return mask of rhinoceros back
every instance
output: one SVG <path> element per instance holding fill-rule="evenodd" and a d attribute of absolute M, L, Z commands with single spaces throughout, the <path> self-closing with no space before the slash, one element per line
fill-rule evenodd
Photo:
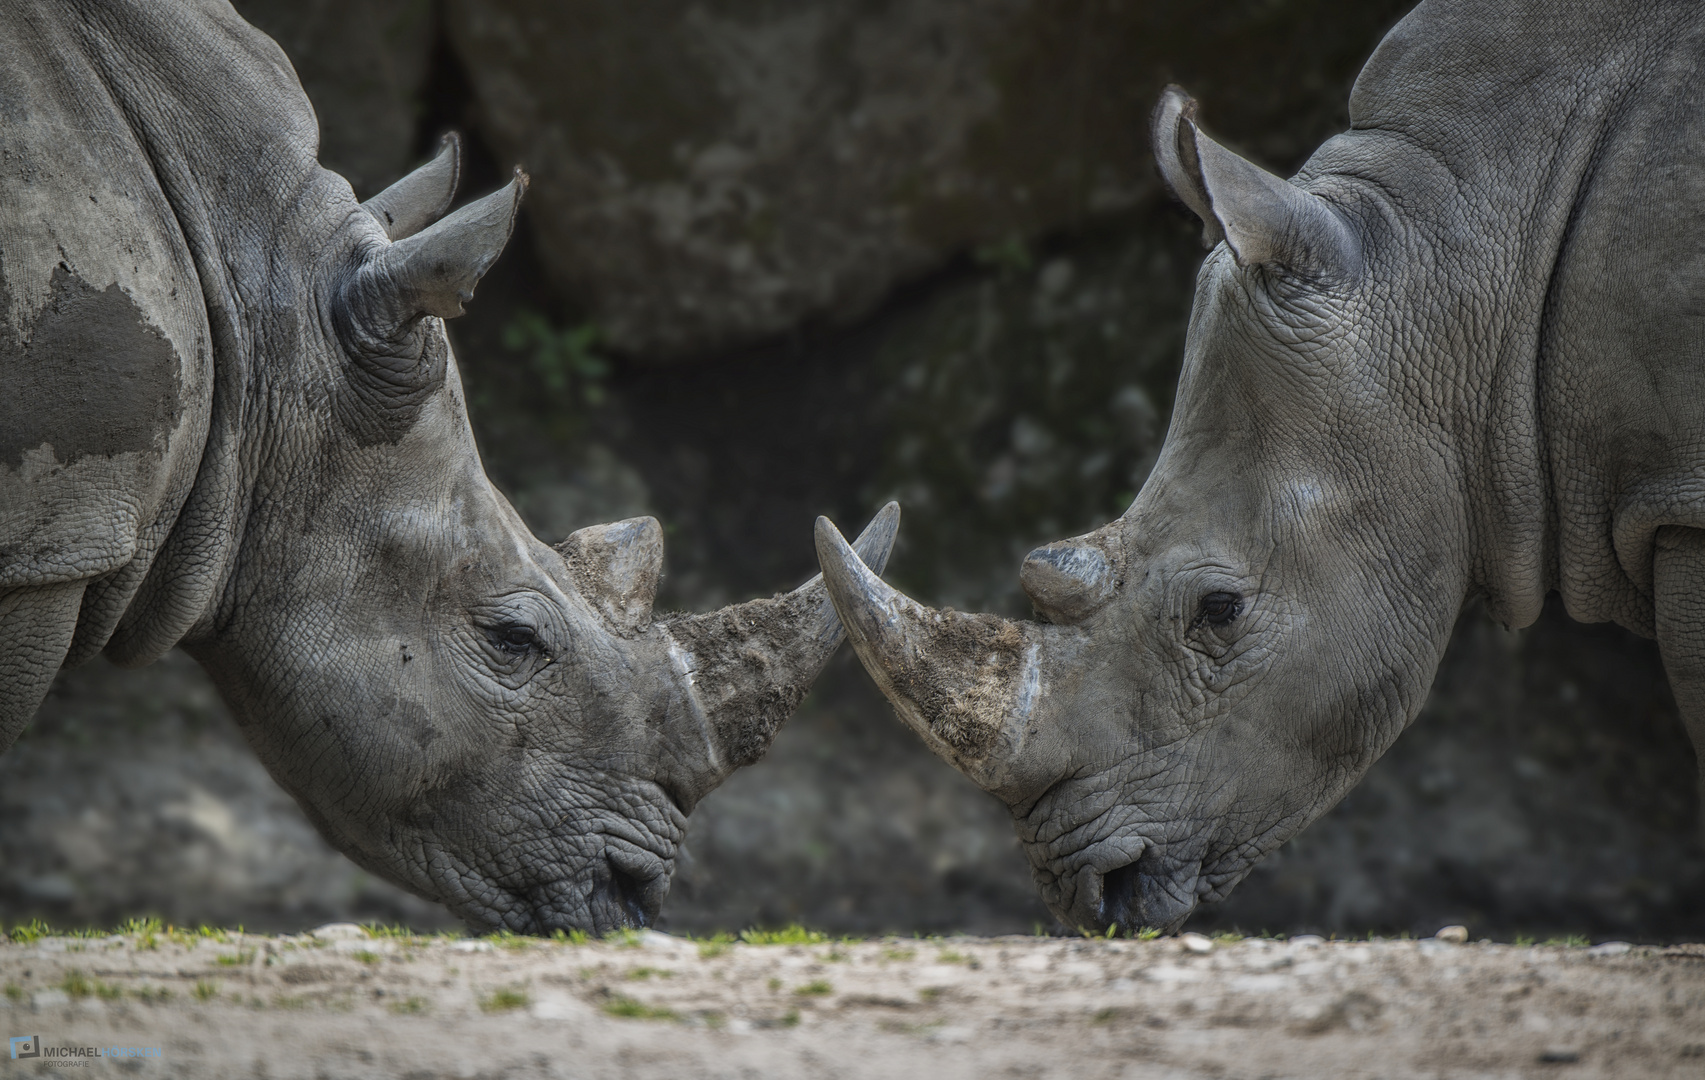
<path fill-rule="evenodd" d="M 243 383 L 254 359 L 246 320 L 257 296 L 280 295 L 266 278 L 279 250 L 276 234 L 302 178 L 316 172 L 317 134 L 311 110 L 282 53 L 220 0 L 19 0 L 0 10 L 0 200 L 0 589 L 87 580 L 72 662 L 98 649 L 114 635 L 147 641 L 126 647 L 138 663 L 172 645 L 203 606 L 229 545 L 229 518 L 241 500 L 236 465 Z"/>

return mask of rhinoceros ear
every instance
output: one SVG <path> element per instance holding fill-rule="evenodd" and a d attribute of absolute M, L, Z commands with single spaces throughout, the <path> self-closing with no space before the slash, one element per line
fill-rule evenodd
<path fill-rule="evenodd" d="M 1361 269 L 1360 242 L 1349 222 L 1332 204 L 1251 163 L 1205 136 L 1195 122 L 1197 103 L 1176 85 L 1166 89 L 1153 114 L 1153 143 L 1163 177 L 1173 193 L 1204 221 L 1203 243 L 1209 247 L 1224 239 L 1240 266 L 1277 265 L 1310 277 L 1340 278 L 1352 276 Z"/>
<path fill-rule="evenodd" d="M 625 632 L 642 628 L 649 623 L 662 570 L 663 536 L 659 522 L 653 517 L 641 517 L 579 529 L 555 549 L 565 559 L 583 597 L 592 604 L 612 627 Z"/>
<path fill-rule="evenodd" d="M 412 236 L 439 219 L 449 208 L 458 186 L 461 167 L 461 139 L 453 132 L 443 136 L 439 151 L 433 159 L 362 204 L 362 208 L 375 218 L 393 242 Z"/>
<path fill-rule="evenodd" d="M 422 343 L 412 330 L 422 317 L 452 318 L 463 314 L 463 304 L 472 298 L 475 287 L 504 248 L 512 232 L 527 183 L 527 176 L 518 167 L 511 183 L 409 237 L 366 253 L 361 264 L 346 274 L 334 304 L 334 322 L 349 354 L 358 362 L 381 357 L 390 366 L 421 354 Z"/>

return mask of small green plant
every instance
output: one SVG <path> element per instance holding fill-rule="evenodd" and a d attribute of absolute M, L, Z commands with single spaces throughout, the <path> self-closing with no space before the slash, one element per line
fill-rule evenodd
<path fill-rule="evenodd" d="M 129 918 L 117 931 L 120 935 L 134 939 L 136 949 L 144 951 L 158 949 L 158 937 L 163 931 L 162 923 L 158 918 L 148 917 L 143 919 Z"/>
<path fill-rule="evenodd" d="M 620 995 L 611 995 L 603 1005 L 603 1011 L 612 1016 L 633 1019 L 672 1020 L 678 1018 L 671 1009 L 648 1005 L 636 999 Z"/>
<path fill-rule="evenodd" d="M 832 993 L 833 989 L 830 983 L 824 980 L 815 980 L 796 988 L 793 992 L 796 996 L 824 996 Z"/>
<path fill-rule="evenodd" d="M 812 945 L 825 943 L 828 939 L 827 935 L 821 932 L 807 929 L 799 924 L 795 923 L 776 930 L 764 930 L 756 928 L 748 928 L 739 935 L 741 941 L 753 945 Z"/>
<path fill-rule="evenodd" d="M 134 997 L 139 1001 L 145 1004 L 163 1004 L 172 999 L 173 993 L 169 988 L 159 987 L 141 986 L 132 991 Z"/>
<path fill-rule="evenodd" d="M 942 992 L 942 988 L 936 987 L 925 987 L 918 990 L 918 995 L 921 1000 L 926 1003 L 933 1003 L 940 999 Z"/>
<path fill-rule="evenodd" d="M 39 919 L 33 919 L 28 923 L 15 926 L 9 933 L 9 937 L 13 942 L 21 944 L 32 944 L 44 938 L 54 936 L 54 930 Z"/>
<path fill-rule="evenodd" d="M 782 985 L 782 979 L 771 977 L 767 983 L 768 989 L 772 991 L 777 991 L 781 989 Z"/>
<path fill-rule="evenodd" d="M 790 1028 L 797 1026 L 800 1022 L 800 1015 L 797 1010 L 789 1010 L 780 1017 L 777 1022 L 777 1026 Z"/>
<path fill-rule="evenodd" d="M 553 931 L 552 940 L 560 944 L 583 945 L 589 941 L 589 936 L 584 930 L 574 929 L 566 931 L 560 928 Z"/>
<path fill-rule="evenodd" d="M 559 330 L 544 316 L 533 310 L 521 309 L 503 330 L 503 345 L 512 352 L 529 354 L 530 365 L 548 391 L 559 398 L 572 396 L 577 390 L 582 403 L 594 407 L 601 405 L 605 398 L 604 380 L 610 372 L 610 365 L 597 351 L 603 335 L 599 327 L 590 323 Z"/>
<path fill-rule="evenodd" d="M 895 947 L 888 947 L 883 950 L 882 956 L 884 960 L 901 961 L 910 961 L 916 956 L 915 949 Z"/>
<path fill-rule="evenodd" d="M 969 964 L 972 958 L 953 949 L 942 949 L 938 955 L 938 962 L 946 964 Z"/>
<path fill-rule="evenodd" d="M 1150 941 L 1158 939 L 1161 935 L 1161 931 L 1156 928 L 1144 927 L 1136 932 L 1134 936 L 1135 940 L 1142 941 Z"/>
<path fill-rule="evenodd" d="M 83 999 L 92 995 L 94 991 L 94 984 L 79 969 L 70 969 L 63 978 L 59 985 L 62 990 L 73 999 Z"/>
<path fill-rule="evenodd" d="M 642 939 L 639 932 L 630 928 L 619 928 L 611 931 L 604 935 L 604 941 L 617 947 L 628 948 L 636 948 L 641 945 Z"/>
<path fill-rule="evenodd" d="M 1210 936 L 1215 945 L 1226 946 L 1242 943 L 1246 935 L 1233 931 L 1221 931 Z"/>
<path fill-rule="evenodd" d="M 507 1011 L 527 1007 L 530 1003 L 530 997 L 522 988 L 509 987 L 499 989 L 479 1000 L 479 1007 L 484 1012 L 491 1013 Z"/>
<path fill-rule="evenodd" d="M 22 987 L 16 983 L 8 983 L 5 987 L 5 995 L 8 1000 L 15 1004 L 20 1003 L 25 1000 L 26 993 Z"/>
<path fill-rule="evenodd" d="M 661 978 L 673 978 L 674 972 L 668 970 L 649 967 L 639 967 L 628 971 L 626 977 L 630 980 L 647 980 L 654 977 Z"/>
<path fill-rule="evenodd" d="M 390 1003 L 389 1011 L 397 1015 L 422 1015 L 428 1010 L 428 1003 L 425 998 L 417 996 L 411 996 Z"/>
<path fill-rule="evenodd" d="M 1583 947 L 1588 946 L 1592 943 L 1587 936 L 1578 934 L 1571 934 L 1567 935 L 1550 937 L 1544 944 L 1548 946 L 1573 947 Z"/>
<path fill-rule="evenodd" d="M 197 1001 L 207 1002 L 218 996 L 220 992 L 216 982 L 205 980 L 199 980 L 194 984 L 193 994 Z"/>
<path fill-rule="evenodd" d="M 216 958 L 216 963 L 221 966 L 231 967 L 246 966 L 252 963 L 258 951 L 254 949 L 242 949 L 236 953 L 222 954 Z M 358 960 L 362 954 L 357 954 Z"/>
<path fill-rule="evenodd" d="M 1516 934 L 1513 940 L 1514 945 L 1520 947 L 1532 946 L 1534 942 L 1533 936 L 1522 934 Z"/>
<path fill-rule="evenodd" d="M 380 954 L 369 950 L 358 950 L 352 954 L 354 959 L 361 963 L 369 965 L 377 965 L 381 963 L 383 958 Z"/>

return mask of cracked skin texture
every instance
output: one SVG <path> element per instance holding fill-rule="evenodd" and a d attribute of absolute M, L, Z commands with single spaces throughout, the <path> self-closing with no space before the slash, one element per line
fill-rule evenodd
<path fill-rule="evenodd" d="M 1578 2 L 1521 7 L 1478 0 L 1426 0 L 1392 31 L 1363 68 L 1350 99 L 1351 129 L 1324 144 L 1288 184 L 1241 161 L 1190 126 L 1188 110 L 1158 111 L 1156 140 L 1168 180 L 1218 243 L 1201 270 L 1170 431 L 1158 462 L 1130 509 L 1098 541 L 1118 555 L 1125 578 L 1104 605 L 1063 626 L 1035 625 L 1044 696 L 1000 794 L 1012 810 L 1045 901 L 1068 925 L 1175 928 L 1198 903 L 1221 898 L 1263 857 L 1340 799 L 1418 713 L 1463 603 L 1476 599 L 1508 626 L 1530 625 L 1553 590 L 1573 617 L 1656 635 L 1686 726 L 1705 753 L 1705 444 L 1705 367 L 1697 297 L 1705 285 L 1704 95 L 1705 16 L 1695 4 Z M 974 679 L 957 647 L 921 632 L 859 647 L 867 667 L 889 673 L 920 652 L 940 656 L 943 680 Z"/>
<path fill-rule="evenodd" d="M 838 643 L 841 632 L 821 585 L 712 615 L 650 620 L 657 565 L 608 556 L 609 593 L 629 598 L 620 626 L 601 613 L 564 557 L 534 537 L 482 470 L 443 321 L 501 250 L 513 226 L 521 180 L 408 236 L 388 236 L 341 177 L 318 166 L 315 118 L 283 53 L 218 0 L 158 4 L 144 0 L 30 1 L 1 6 L 0 159 L 0 348 L 7 423 L 0 463 L 0 750 L 17 738 L 59 667 L 102 652 L 120 664 L 144 664 L 180 643 L 210 674 L 260 759 L 332 843 L 369 871 L 446 906 L 474 926 L 532 932 L 577 928 L 599 933 L 652 920 L 669 886 L 687 812 L 741 761 L 756 760 Z M 883 563 L 898 519 L 888 510 L 864 557 Z"/>

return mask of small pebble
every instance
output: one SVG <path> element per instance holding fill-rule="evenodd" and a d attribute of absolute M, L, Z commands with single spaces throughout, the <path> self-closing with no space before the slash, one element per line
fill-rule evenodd
<path fill-rule="evenodd" d="M 1205 954 L 1211 952 L 1214 947 L 1212 940 L 1198 933 L 1186 933 L 1179 936 L 1179 940 L 1183 949 L 1188 952 L 1198 954 Z"/>
<path fill-rule="evenodd" d="M 1461 925 L 1450 925 L 1439 929 L 1435 935 L 1437 940 L 1451 944 L 1465 944 L 1468 940 L 1468 932 L 1466 927 Z"/>

